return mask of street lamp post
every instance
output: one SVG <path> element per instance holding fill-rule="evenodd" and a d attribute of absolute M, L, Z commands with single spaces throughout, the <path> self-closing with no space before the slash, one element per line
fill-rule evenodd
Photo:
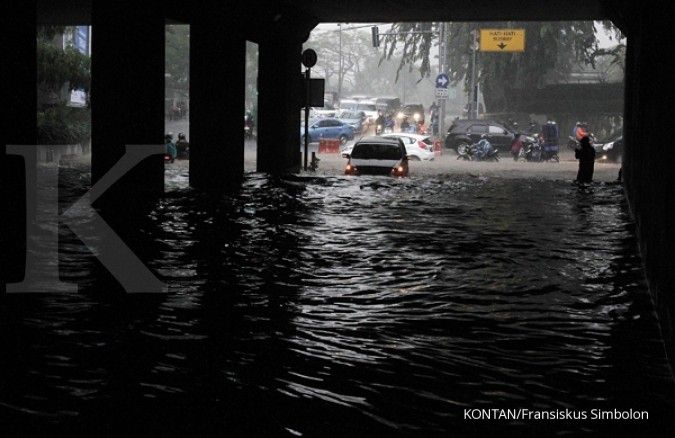
<path fill-rule="evenodd" d="M 477 110 L 476 69 L 476 53 L 478 49 L 477 44 L 476 31 L 475 29 L 471 31 L 472 39 L 471 43 L 472 57 L 471 79 L 470 83 L 469 98 L 469 119 L 477 119 Z"/>
<path fill-rule="evenodd" d="M 446 72 L 447 68 L 447 45 L 445 40 L 447 35 L 447 30 L 446 23 L 444 22 L 439 24 L 439 75 Z M 444 125 L 446 109 L 446 99 L 442 99 L 438 98 L 440 111 L 439 110 L 438 131 L 439 138 L 442 138 L 444 134 Z"/>
<path fill-rule="evenodd" d="M 342 23 L 338 23 L 339 31 L 339 58 L 338 69 L 339 67 L 338 76 L 338 98 L 339 100 L 342 96 L 343 70 L 343 62 L 342 39 Z"/>

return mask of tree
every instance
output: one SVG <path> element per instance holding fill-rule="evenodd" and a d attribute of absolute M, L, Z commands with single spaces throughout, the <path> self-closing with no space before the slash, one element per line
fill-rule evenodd
<path fill-rule="evenodd" d="M 91 78 L 90 71 L 90 58 L 71 47 L 62 48 L 60 41 L 56 43 L 55 37 L 72 31 L 72 27 L 44 26 L 39 29 L 37 40 L 37 70 L 38 110 L 37 116 L 38 140 L 40 144 L 67 144 L 82 143 L 90 138 L 90 118 L 88 109 L 67 107 L 67 102 L 72 90 L 80 90 L 89 91 Z"/>
<path fill-rule="evenodd" d="M 187 91 L 189 87 L 189 47 L 190 43 L 189 34 L 190 25 L 168 25 L 166 29 L 165 62 L 165 70 L 168 75 L 165 87 Z"/>
<path fill-rule="evenodd" d="M 323 76 L 326 80 L 327 86 L 334 86 L 339 93 L 347 89 L 351 90 L 358 89 L 357 78 L 369 59 L 377 59 L 378 55 L 377 49 L 373 48 L 367 34 L 358 30 L 346 30 L 342 29 L 342 42 L 340 51 L 340 31 L 313 32 L 305 46 L 314 49 L 319 54 L 317 65 L 313 68 L 319 76 Z"/>
<path fill-rule="evenodd" d="M 580 63 L 594 65 L 596 58 L 601 51 L 598 46 L 596 23 L 592 21 L 574 21 L 570 22 L 496 22 L 448 23 L 446 37 L 448 74 L 453 84 L 463 83 L 468 90 L 470 80 L 472 33 L 482 28 L 523 28 L 526 33 L 526 51 L 522 53 L 477 53 L 477 81 L 483 89 L 487 105 L 495 112 L 508 110 L 507 96 L 511 90 L 526 90 L 532 87 L 542 86 L 545 78 L 560 78 L 568 74 L 572 68 Z M 407 65 L 419 65 L 418 71 L 423 78 L 431 73 L 430 62 L 432 45 L 438 40 L 439 23 L 395 23 L 391 29 L 400 35 L 387 35 L 384 40 L 384 58 L 391 58 L 399 50 L 402 54 L 399 70 Z M 610 22 L 602 22 L 602 26 L 620 41 L 622 33 Z M 410 31 L 427 32 L 411 34 Z"/>

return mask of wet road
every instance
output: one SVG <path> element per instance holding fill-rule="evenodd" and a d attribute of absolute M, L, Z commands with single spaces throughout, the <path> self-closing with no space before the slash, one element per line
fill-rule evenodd
<path fill-rule="evenodd" d="M 442 175 L 404 179 L 335 176 L 277 179 L 250 173 L 239 192 L 216 201 L 182 188 L 187 177 L 180 169 L 169 172 L 168 195 L 135 221 L 108 218 L 137 254 L 171 287 L 168 296 L 143 298 L 118 295 L 113 281 L 66 227 L 60 227 L 62 280 L 77 282 L 83 290 L 78 295 L 14 296 L 0 300 L 0 431 L 49 429 L 70 431 L 180 434 L 363 435 L 484 436 L 488 433 L 521 436 L 642 433 L 646 436 L 667 436 L 672 430 L 673 386 L 636 249 L 634 232 L 619 185 L 600 183 L 581 189 L 562 181 Z M 649 422 L 562 421 L 518 422 L 465 420 L 465 408 L 521 408 L 539 409 L 620 409 L 649 410 Z M 82 192 L 88 176 L 68 168 L 62 172 L 64 207 Z"/>

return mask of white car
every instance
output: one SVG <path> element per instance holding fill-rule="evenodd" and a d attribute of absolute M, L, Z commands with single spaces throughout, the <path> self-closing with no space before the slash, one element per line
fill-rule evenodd
<path fill-rule="evenodd" d="M 382 135 L 382 137 L 387 137 L 400 138 L 405 145 L 407 154 L 411 160 L 418 161 L 430 161 L 434 159 L 435 155 L 433 149 L 433 142 L 430 136 L 410 133 L 390 133 Z"/>
<path fill-rule="evenodd" d="M 392 133 L 381 135 L 381 137 L 400 138 L 403 142 L 406 148 L 406 152 L 410 160 L 415 161 L 430 161 L 434 159 L 435 155 L 433 149 L 433 142 L 429 136 L 409 133 Z M 340 151 L 341 156 L 344 158 L 348 158 L 351 154 L 354 144 L 347 144 Z"/>
<path fill-rule="evenodd" d="M 356 112 L 363 111 L 370 120 L 371 124 L 375 121 L 379 115 L 377 106 L 375 100 L 362 100 L 357 103 L 355 110 Z"/>

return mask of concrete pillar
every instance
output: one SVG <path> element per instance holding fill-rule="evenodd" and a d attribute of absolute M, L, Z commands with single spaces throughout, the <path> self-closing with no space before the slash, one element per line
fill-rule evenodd
<path fill-rule="evenodd" d="M 192 22 L 190 32 L 190 185 L 202 190 L 219 190 L 225 188 L 242 180 L 244 168 L 244 146 L 243 123 L 245 95 L 245 39 L 237 28 L 238 24 L 224 14 L 215 10 L 208 17 L 204 16 Z"/>
<path fill-rule="evenodd" d="M 669 58 L 671 49 L 668 43 L 669 18 L 656 8 L 641 8 L 633 14 L 628 39 L 626 78 L 625 147 L 623 166 L 625 186 L 631 210 L 635 219 L 641 252 L 650 289 L 660 321 L 662 332 L 672 364 L 675 353 L 675 261 L 672 255 L 672 243 L 675 238 L 673 215 L 675 204 L 675 152 L 668 138 L 668 130 L 672 123 L 672 112 L 667 110 L 674 92 L 672 78 L 675 74 L 675 68 L 665 60 Z"/>
<path fill-rule="evenodd" d="M 124 153 L 125 145 L 164 144 L 164 64 L 165 22 L 161 5 L 158 1 L 140 3 L 129 0 L 92 2 L 92 79 L 91 96 L 92 118 L 92 178 L 95 183 L 113 166 Z M 144 197 L 162 195 L 164 183 L 164 164 L 162 155 L 155 155 L 143 161 L 105 193 L 106 199 L 118 204 L 128 205 L 128 201 Z"/>
<path fill-rule="evenodd" d="M 278 38 L 261 41 L 259 47 L 258 101 L 259 108 L 258 117 L 258 137 L 257 170 L 262 172 L 279 173 L 299 171 L 300 165 L 300 110 L 304 94 L 301 85 L 301 58 L 302 44 L 300 39 L 291 39 L 281 34 Z"/>
<path fill-rule="evenodd" d="M 20 145 L 33 145 L 37 143 L 36 121 L 37 103 L 36 78 L 36 1 L 7 0 L 0 3 L 0 51 L 2 58 L 0 65 L 0 116 L 3 140 L 0 144 L 0 165 L 2 206 L 0 207 L 2 222 L 2 254 L 0 274 L 0 295 L 4 292 L 6 282 L 17 282 L 23 278 L 25 259 L 25 176 L 23 159 L 5 155 L 5 146 L 9 144 Z"/>

